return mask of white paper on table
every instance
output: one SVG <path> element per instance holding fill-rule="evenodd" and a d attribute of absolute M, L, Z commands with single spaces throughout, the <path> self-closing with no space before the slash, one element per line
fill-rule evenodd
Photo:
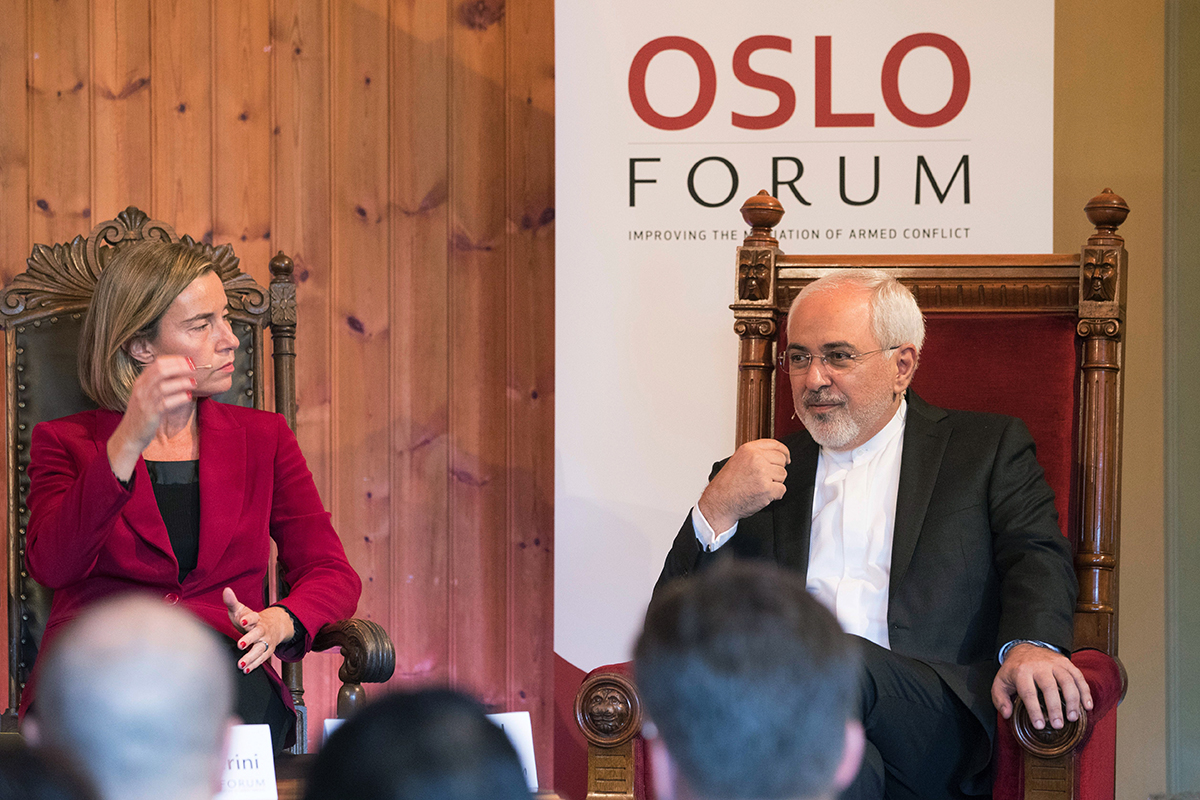
<path fill-rule="evenodd" d="M 221 789 L 213 800 L 278 800 L 278 795 L 274 767 L 274 756 L 269 726 L 264 724 L 247 725 L 243 724 L 231 727 L 221 783 Z"/>
<path fill-rule="evenodd" d="M 530 792 L 536 792 L 539 788 L 537 779 L 531 719 L 528 711 L 490 714 L 486 716 L 505 732 L 517 753 Z"/>

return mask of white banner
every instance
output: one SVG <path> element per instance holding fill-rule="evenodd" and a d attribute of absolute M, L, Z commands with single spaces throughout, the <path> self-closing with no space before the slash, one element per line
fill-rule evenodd
<path fill-rule="evenodd" d="M 1049 252 L 1052 248 L 1053 2 L 1038 0 L 993 4 L 867 0 L 727 3 L 722 0 L 610 0 L 602 4 L 563 0 L 556 5 L 557 242 L 556 489 L 556 653 L 583 670 L 625 658 L 672 538 L 705 484 L 709 467 L 732 450 L 737 346 L 728 305 L 734 298 L 734 249 L 745 233 L 737 208 L 761 188 L 779 197 L 787 213 L 775 232 L 785 253 Z"/>

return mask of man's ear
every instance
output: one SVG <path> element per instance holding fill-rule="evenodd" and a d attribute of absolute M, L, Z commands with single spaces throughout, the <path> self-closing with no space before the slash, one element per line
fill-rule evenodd
<path fill-rule="evenodd" d="M 918 352 L 913 344 L 904 344 L 897 349 L 894 357 L 896 366 L 896 375 L 893 388 L 895 394 L 901 394 L 907 389 L 913 378 L 918 362 Z"/>
<path fill-rule="evenodd" d="M 654 785 L 655 797 L 661 800 L 675 800 L 676 794 L 677 769 L 661 739 L 656 736 L 647 740 L 651 765 L 651 777 Z"/>
<path fill-rule="evenodd" d="M 851 719 L 846 722 L 842 757 L 835 772 L 833 780 L 834 786 L 834 794 L 837 794 L 850 785 L 858 774 L 865 748 L 865 733 L 860 721 L 856 719 Z"/>
<path fill-rule="evenodd" d="M 143 337 L 139 337 L 131 340 L 123 347 L 130 357 L 144 366 L 153 362 L 155 358 L 155 354 L 154 349 L 149 340 Z"/>

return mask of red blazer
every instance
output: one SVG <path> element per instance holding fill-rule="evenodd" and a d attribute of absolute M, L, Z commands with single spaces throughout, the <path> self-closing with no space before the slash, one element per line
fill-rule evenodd
<path fill-rule="evenodd" d="M 245 605 L 261 610 L 271 539 L 275 540 L 291 591 L 283 603 L 301 621 L 308 634 L 303 648 L 279 656 L 298 661 L 311 646 L 312 635 L 324 624 L 354 615 L 362 583 L 349 564 L 294 436 L 280 415 L 202 399 L 198 404 L 200 507 L 199 553 L 196 568 L 180 584 L 177 564 L 143 459 L 139 459 L 128 491 L 115 479 L 106 454 L 106 444 L 122 416 L 107 410 L 88 411 L 37 425 L 32 434 L 29 474 L 30 482 L 26 559 L 31 577 L 55 591 L 42 647 L 89 604 L 106 597 L 131 591 L 157 594 L 170 604 L 182 604 L 216 630 L 234 639 L 241 636 L 231 623 L 220 594 L 229 585 Z M 272 666 L 266 668 L 290 707 L 291 699 Z M 22 715 L 32 699 L 33 679 L 22 697 Z"/>

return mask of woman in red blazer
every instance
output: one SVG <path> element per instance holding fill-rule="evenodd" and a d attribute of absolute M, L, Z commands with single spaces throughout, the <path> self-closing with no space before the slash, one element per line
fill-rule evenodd
<path fill-rule="evenodd" d="M 80 378 L 84 389 L 102 408 L 37 425 L 32 434 L 26 559 L 31 576 L 55 592 L 42 646 L 50 645 L 59 629 L 93 601 L 125 591 L 152 593 L 173 604 L 182 604 L 230 640 L 230 662 L 239 669 L 238 710 L 244 721 L 270 723 L 277 747 L 294 741 L 292 702 L 269 659 L 299 660 L 311 646 L 312 636 L 323 624 L 353 615 L 362 588 L 319 497 L 295 438 L 280 415 L 224 404 L 210 398 L 230 389 L 237 341 L 228 322 L 225 289 L 212 263 L 184 245 L 147 241 L 122 249 L 101 273 L 80 339 Z M 281 602 L 263 609 L 261 601 L 271 539 L 275 540 L 291 591 Z M 22 700 L 22 713 L 31 703 L 36 670 Z M 129 638 L 129 647 L 138 647 L 137 631 L 114 631 Z"/>

